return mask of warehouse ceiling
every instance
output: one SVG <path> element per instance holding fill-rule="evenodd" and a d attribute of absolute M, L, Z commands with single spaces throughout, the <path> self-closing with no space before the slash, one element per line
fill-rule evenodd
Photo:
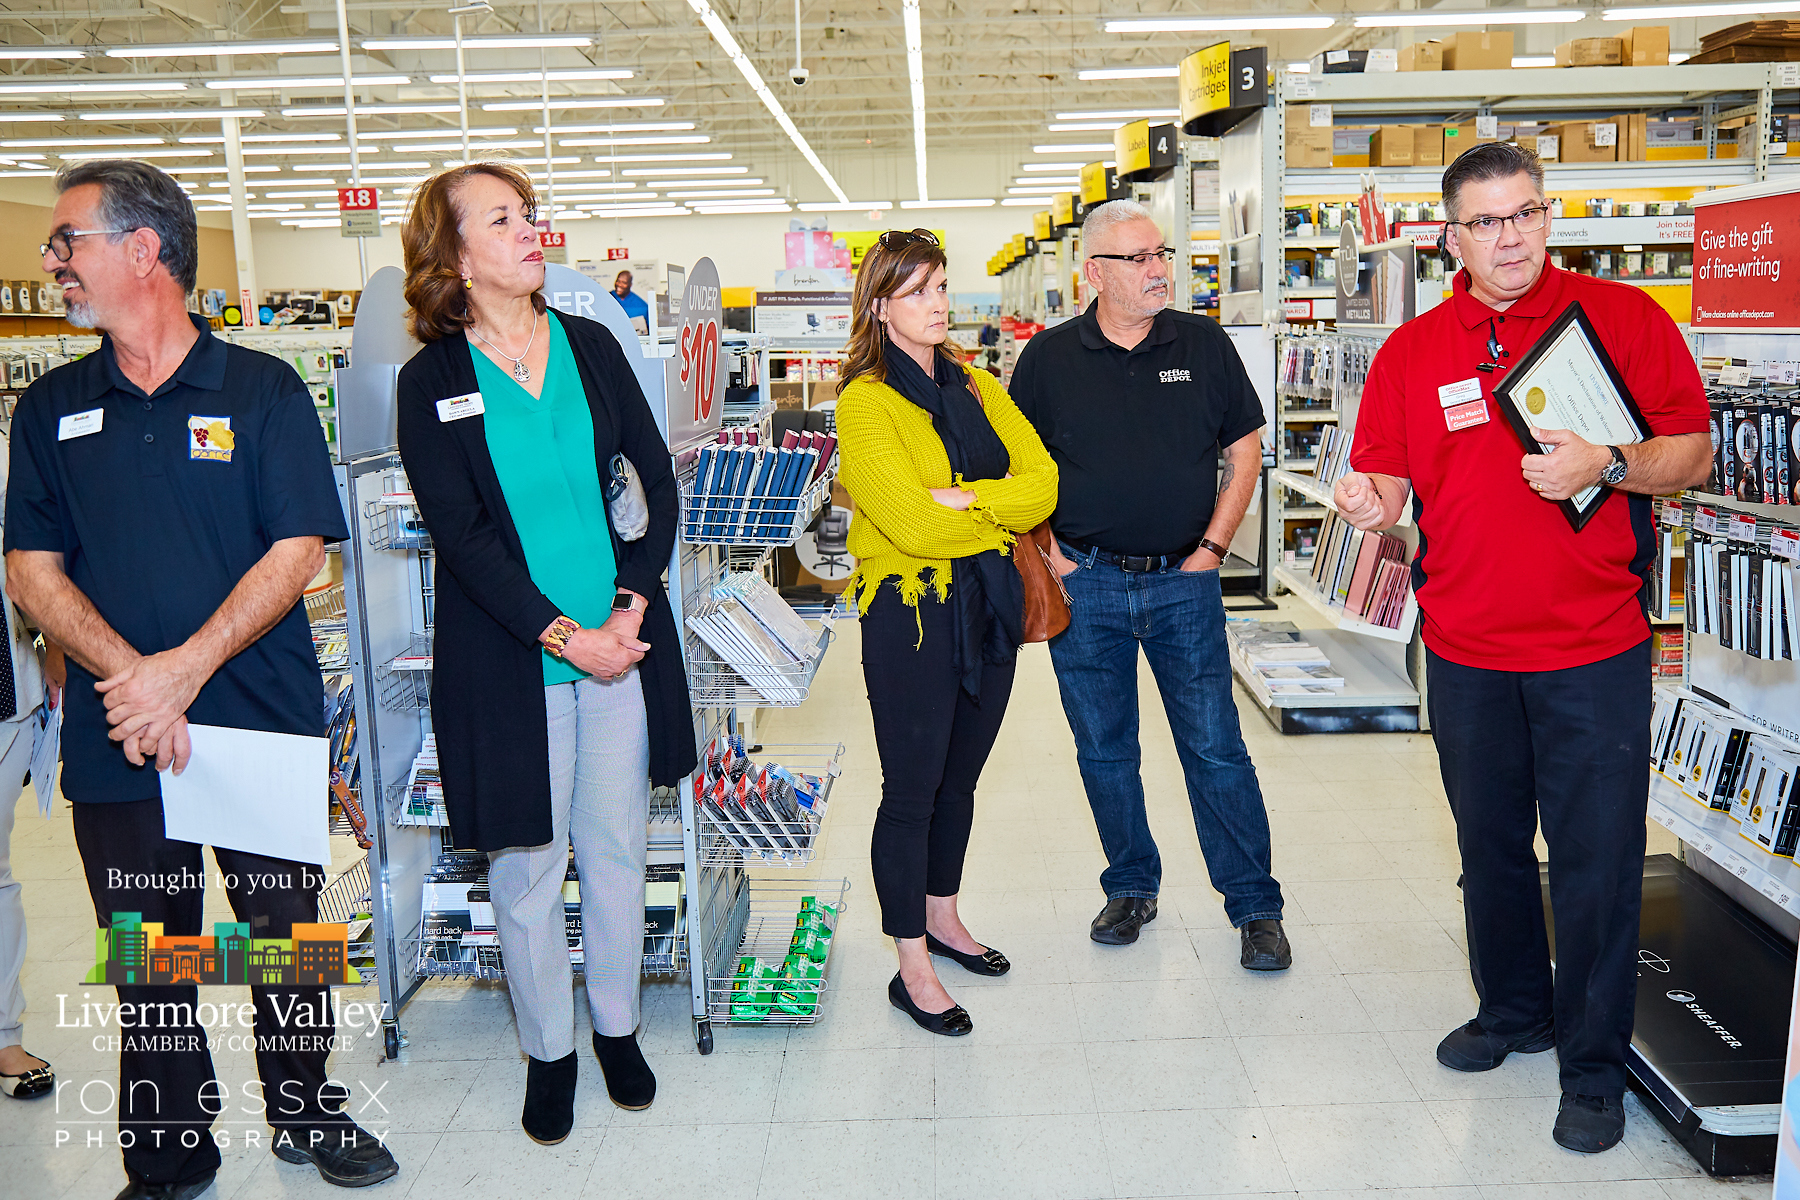
<path fill-rule="evenodd" d="M 925 181 L 912 165 L 921 132 L 935 164 L 961 152 L 1005 161 L 973 189 L 943 167 L 925 185 L 933 199 L 994 194 L 992 178 L 1036 165 L 1048 188 L 1062 178 L 1059 160 L 1094 159 L 1120 114 L 1173 109 L 1174 78 L 1081 78 L 1082 72 L 1173 67 L 1182 54 L 1222 38 L 1267 45 L 1276 68 L 1328 48 L 1394 44 L 1395 28 L 1357 28 L 1347 7 L 1256 7 L 1260 20 L 1333 18 L 1327 29 L 1107 33 L 1108 18 L 1242 16 L 1254 6 L 1205 3 L 958 3 L 953 0 L 803 0 L 690 0 L 594 0 L 584 3 L 470 4 L 459 18 L 446 6 L 346 1 L 360 166 L 385 189 L 461 157 L 454 33 L 461 26 L 471 143 L 545 171 L 542 133 L 547 92 L 559 201 L 581 193 L 592 206 L 726 193 L 739 202 L 911 200 Z M 247 114 L 240 121 L 251 185 L 258 192 L 319 190 L 351 181 L 335 0 L 65 0 L 62 4 L 0 6 L 0 155 L 18 156 L 5 172 L 37 172 L 83 154 L 140 153 L 177 172 L 198 196 L 225 189 L 221 122 L 207 111 L 224 105 Z M 329 198 L 269 195 L 262 213 L 336 207 Z M 789 81 L 796 64 L 809 73 L 803 87 Z M 1040 145 L 1069 147 L 1045 158 Z M 245 52 L 219 55 L 223 42 Z"/>

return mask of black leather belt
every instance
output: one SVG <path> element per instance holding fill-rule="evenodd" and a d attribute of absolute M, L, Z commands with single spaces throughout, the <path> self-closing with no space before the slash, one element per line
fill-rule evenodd
<path fill-rule="evenodd" d="M 1100 548 L 1065 539 L 1065 543 L 1083 555 L 1091 555 L 1100 561 L 1106 562 L 1130 573 L 1148 573 L 1177 567 L 1198 549 L 1198 541 L 1173 554 L 1157 556 L 1138 556 L 1122 555 Z"/>

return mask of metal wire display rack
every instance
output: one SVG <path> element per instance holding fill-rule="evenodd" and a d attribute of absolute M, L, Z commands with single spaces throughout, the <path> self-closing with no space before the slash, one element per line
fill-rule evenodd
<path fill-rule="evenodd" d="M 694 704 L 714 708 L 761 707 L 782 708 L 798 706 L 806 700 L 833 634 L 828 620 L 821 630 L 813 650 L 805 660 L 791 664 L 729 665 L 691 631 L 687 639 L 690 697 Z"/>
<path fill-rule="evenodd" d="M 779 970 L 789 954 L 797 914 L 804 897 L 811 896 L 834 909 L 833 928 L 840 924 L 850 886 L 848 880 L 771 880 L 743 877 L 730 903 L 719 910 L 707 934 L 707 945 L 716 948 L 735 947 L 729 955 L 712 953 L 706 981 L 707 1013 L 713 1024 L 811 1025 L 818 1020 L 829 984 L 830 942 L 817 980 L 779 980 L 772 986 L 778 995 L 785 991 L 796 998 L 791 1004 L 771 1003 L 765 1014 L 751 1014 L 733 1003 L 737 983 L 736 965 L 747 956 Z"/>
<path fill-rule="evenodd" d="M 727 813 L 722 819 L 709 803 L 697 806 L 696 815 L 699 833 L 699 858 L 701 867 L 755 866 L 793 868 L 813 861 L 831 791 L 840 772 L 839 759 L 844 751 L 844 744 L 765 744 L 757 753 L 757 761 L 819 778 L 821 786 L 805 819 L 798 822 L 772 822 L 759 820 L 740 813 Z"/>
<path fill-rule="evenodd" d="M 379 499 L 366 502 L 363 508 L 369 549 L 378 551 L 401 550 L 430 550 L 433 545 L 416 506 Z"/>
<path fill-rule="evenodd" d="M 680 521 L 678 529 L 681 540 L 693 545 L 715 545 L 741 548 L 791 546 L 810 525 L 815 515 L 829 500 L 835 473 L 835 457 L 824 473 L 809 483 L 798 496 L 771 496 L 702 494 L 696 466 L 680 475 Z"/>
<path fill-rule="evenodd" d="M 415 787 L 405 775 L 391 785 L 388 791 L 387 809 L 391 823 L 397 827 L 420 827 L 447 828 L 449 824 L 445 803 L 440 789 L 431 789 L 422 785 Z"/>
<path fill-rule="evenodd" d="M 432 634 L 428 631 L 411 635 L 407 649 L 375 668 L 377 698 L 382 707 L 395 712 L 419 711 L 429 708 L 432 671 Z"/>

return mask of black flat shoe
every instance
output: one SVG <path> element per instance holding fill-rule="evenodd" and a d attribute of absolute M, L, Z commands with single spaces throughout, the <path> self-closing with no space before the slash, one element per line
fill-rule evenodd
<path fill-rule="evenodd" d="M 593 1036 L 594 1049 L 605 1079 L 610 1099 L 620 1108 L 632 1111 L 647 1109 L 653 1103 L 656 1092 L 656 1077 L 642 1054 L 635 1033 L 614 1037 L 601 1036 L 596 1032 Z"/>
<path fill-rule="evenodd" d="M 0 1073 L 0 1092 L 15 1099 L 25 1100 L 38 1098 L 50 1094 L 54 1087 L 55 1079 L 54 1073 L 47 1061 L 39 1059 L 47 1064 L 39 1068 L 32 1068 L 17 1074 Z"/>
<path fill-rule="evenodd" d="M 1136 942 L 1143 926 L 1154 920 L 1157 913 L 1157 899 L 1142 897 L 1123 897 L 1109 900 L 1090 925 L 1090 939 L 1103 944 L 1126 945 Z"/>
<path fill-rule="evenodd" d="M 951 959 L 973 974 L 997 977 L 1008 973 L 1012 964 L 1000 951 L 985 947 L 980 954 L 967 954 L 953 949 L 927 932 L 925 938 L 928 951 L 934 955 Z"/>
<path fill-rule="evenodd" d="M 198 1200 L 215 1182 L 216 1172 L 209 1172 L 202 1177 L 182 1184 L 153 1184 L 133 1180 L 116 1196 L 114 1200 Z"/>
<path fill-rule="evenodd" d="M 1485 1030 L 1477 1018 L 1454 1030 L 1441 1041 L 1436 1051 L 1437 1060 L 1444 1066 L 1463 1072 L 1481 1072 L 1497 1068 L 1510 1053 L 1539 1053 L 1555 1047 L 1554 1027 L 1548 1022 L 1541 1028 L 1511 1038 Z"/>
<path fill-rule="evenodd" d="M 1279 919 L 1258 919 L 1246 922 L 1241 928 L 1241 966 L 1247 970 L 1268 972 L 1286 970 L 1292 964 L 1292 950 Z"/>
<path fill-rule="evenodd" d="M 578 1073 L 576 1052 L 572 1051 L 559 1060 L 547 1061 L 528 1056 L 528 1072 L 525 1099 L 520 1120 L 522 1128 L 532 1140 L 543 1145 L 555 1145 L 566 1139 L 573 1126 L 573 1109 Z"/>
<path fill-rule="evenodd" d="M 376 1184 L 398 1173 L 398 1164 L 384 1144 L 349 1120 L 310 1127 L 284 1127 L 276 1130 L 271 1147 L 273 1153 L 285 1162 L 296 1164 L 311 1163 L 327 1183 L 342 1187 L 362 1187 Z"/>
<path fill-rule="evenodd" d="M 1625 1122 L 1622 1098 L 1590 1096 L 1563 1092 L 1553 1132 L 1553 1139 L 1566 1149 L 1583 1153 L 1600 1153 L 1613 1147 L 1622 1139 Z"/>
<path fill-rule="evenodd" d="M 921 1028 L 929 1032 L 945 1036 L 960 1037 L 972 1032 L 972 1020 L 966 1010 L 958 1004 L 940 1013 L 927 1013 L 918 1008 L 912 1000 L 901 976 L 898 972 L 890 982 L 888 989 L 890 1003 L 896 1008 L 905 1013 Z"/>

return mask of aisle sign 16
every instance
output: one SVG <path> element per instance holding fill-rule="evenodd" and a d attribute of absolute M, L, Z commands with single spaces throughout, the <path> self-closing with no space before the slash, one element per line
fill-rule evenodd
<path fill-rule="evenodd" d="M 342 237 L 379 237 L 381 230 L 377 188 L 363 186 L 354 186 L 337 189 L 340 218 L 340 232 Z"/>
<path fill-rule="evenodd" d="M 669 445 L 674 452 L 709 441 L 720 427 L 725 373 L 721 344 L 723 325 L 722 296 L 716 267 L 710 258 L 703 258 L 688 272 L 681 298 L 681 318 L 675 357 L 666 361 L 665 372 Z"/>

